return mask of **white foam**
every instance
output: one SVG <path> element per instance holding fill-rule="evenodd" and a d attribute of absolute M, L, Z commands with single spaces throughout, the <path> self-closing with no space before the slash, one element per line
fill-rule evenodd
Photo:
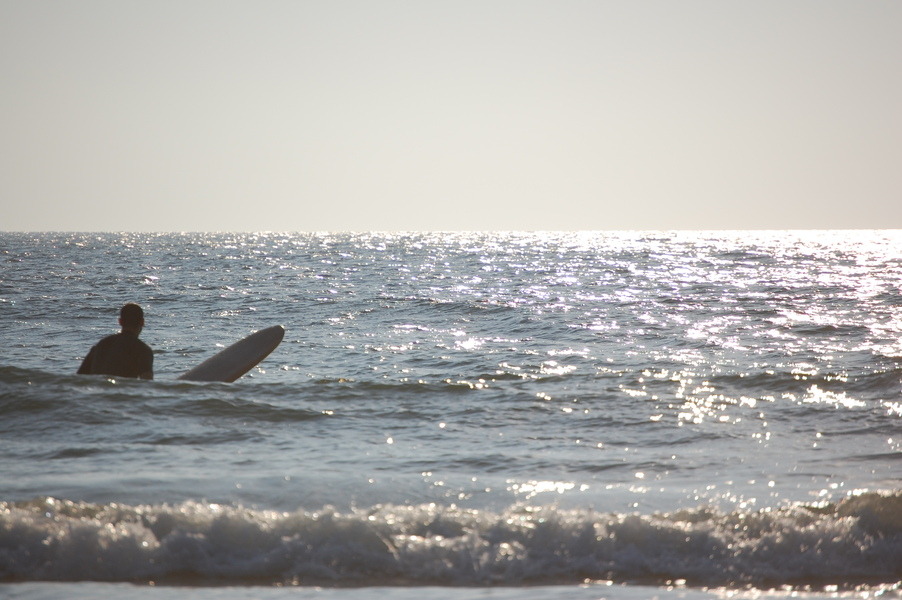
<path fill-rule="evenodd" d="M 902 579 L 902 492 L 856 496 L 835 505 L 799 505 L 778 509 L 725 512 L 706 507 L 653 515 L 604 513 L 515 506 L 499 513 L 428 504 L 415 506 L 384 505 L 344 512 L 328 507 L 317 511 L 277 512 L 192 502 L 171 506 L 94 505 L 46 498 L 24 503 L 0 503 L 0 581 L 145 581 L 207 583 L 283 583 L 333 585 L 506 585 L 570 583 L 601 579 L 657 584 L 677 581 L 699 586 L 755 587 L 884 584 Z"/>

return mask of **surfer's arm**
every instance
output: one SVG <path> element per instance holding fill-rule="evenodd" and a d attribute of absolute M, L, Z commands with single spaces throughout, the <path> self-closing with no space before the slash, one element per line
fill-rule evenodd
<path fill-rule="evenodd" d="M 142 363 L 143 370 L 138 374 L 138 378 L 148 380 L 153 380 L 153 353 L 148 346 L 146 353 L 143 358 Z"/>
<path fill-rule="evenodd" d="M 91 365 L 93 360 L 94 350 L 95 350 L 93 346 L 87 355 L 82 362 L 78 370 L 77 369 L 77 374 L 92 374 Z"/>

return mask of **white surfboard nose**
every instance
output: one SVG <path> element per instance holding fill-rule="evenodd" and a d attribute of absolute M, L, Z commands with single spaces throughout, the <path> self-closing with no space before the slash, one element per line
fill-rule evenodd
<path fill-rule="evenodd" d="M 275 325 L 258 331 L 235 343 L 202 362 L 201 364 L 178 377 L 179 380 L 218 382 L 233 382 L 249 371 L 273 351 L 281 343 L 286 329 L 281 325 Z"/>

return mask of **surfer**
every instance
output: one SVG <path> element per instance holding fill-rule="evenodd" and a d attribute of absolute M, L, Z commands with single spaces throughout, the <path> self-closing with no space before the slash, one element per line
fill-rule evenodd
<path fill-rule="evenodd" d="M 153 356 L 151 348 L 138 338 L 144 326 L 144 311 L 138 304 L 128 303 L 121 308 L 119 322 L 122 328 L 120 333 L 105 337 L 92 347 L 76 373 L 81 374 L 97 374 L 146 379 L 153 379 Z"/>

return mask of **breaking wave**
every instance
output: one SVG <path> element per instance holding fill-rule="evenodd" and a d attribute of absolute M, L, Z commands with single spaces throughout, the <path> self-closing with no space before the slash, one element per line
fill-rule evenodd
<path fill-rule="evenodd" d="M 412 506 L 380 505 L 343 512 L 328 506 L 316 511 L 279 512 L 192 502 L 175 505 L 99 505 L 48 498 L 0 504 L 0 582 L 63 581 L 152 582 L 175 584 L 288 584 L 346 586 L 393 585 L 540 585 L 602 580 L 650 584 L 680 582 L 690 586 L 763 587 L 779 586 L 844 587 L 893 583 L 902 579 L 902 492 L 854 495 L 834 504 L 798 504 L 777 509 L 725 512 L 709 507 L 647 515 L 515 506 L 497 513 L 430 504 Z"/>

